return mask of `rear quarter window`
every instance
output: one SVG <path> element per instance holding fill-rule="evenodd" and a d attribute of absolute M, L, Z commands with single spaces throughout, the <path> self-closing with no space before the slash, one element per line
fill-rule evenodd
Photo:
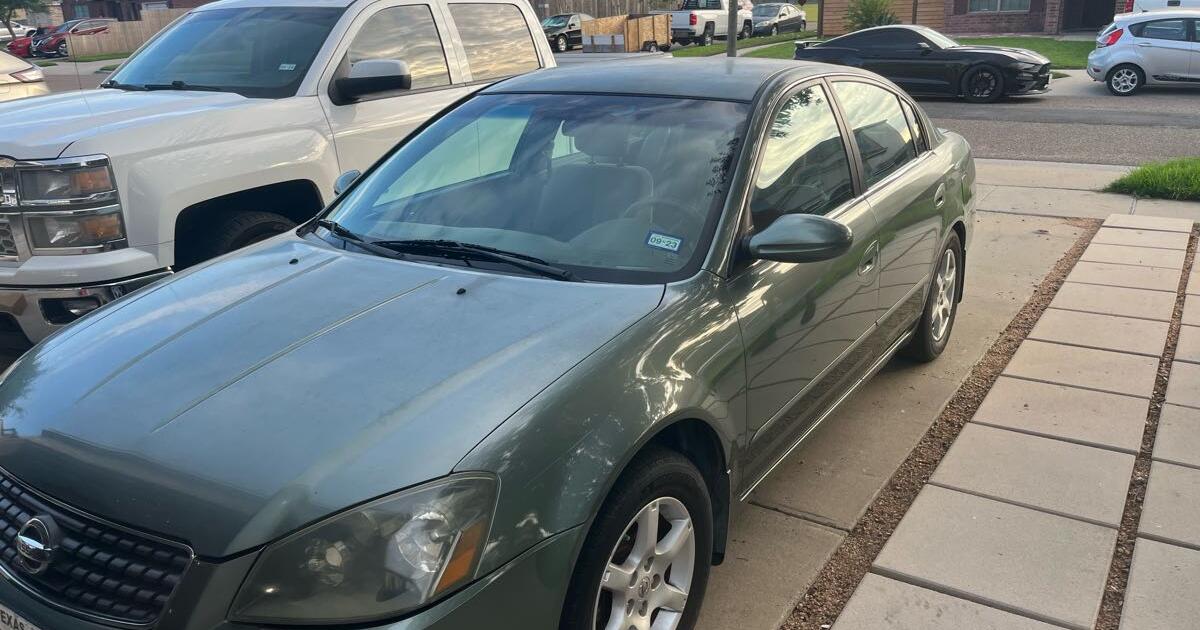
<path fill-rule="evenodd" d="M 474 81 L 493 79 L 516 75 L 538 69 L 540 65 L 532 36 L 523 14 L 515 4 L 488 4 L 454 3 L 449 5 L 450 14 L 458 31 L 467 59 L 467 63 Z"/>

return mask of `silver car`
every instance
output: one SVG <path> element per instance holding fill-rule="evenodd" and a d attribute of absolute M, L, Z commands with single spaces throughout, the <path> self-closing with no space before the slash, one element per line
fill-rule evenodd
<path fill-rule="evenodd" d="M 1097 48 L 1089 54 L 1087 72 L 1095 80 L 1105 82 L 1111 93 L 1118 96 L 1130 96 L 1146 85 L 1163 85 L 1196 86 L 1200 80 L 1200 25 L 1200 9 L 1174 9 L 1117 15 L 1113 23 L 1101 31 L 1097 39 Z"/>

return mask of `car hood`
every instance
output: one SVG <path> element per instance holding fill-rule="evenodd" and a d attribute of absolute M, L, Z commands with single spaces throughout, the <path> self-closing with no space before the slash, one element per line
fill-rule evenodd
<path fill-rule="evenodd" d="M 572 283 L 397 261 L 343 251 L 288 235 L 176 277 L 100 311 L 51 338 L 22 358 L 0 385 L 0 466 L 38 491 L 100 517 L 190 543 L 200 557 L 221 557 L 255 547 L 346 507 L 447 474 L 487 434 L 581 360 L 658 306 L 664 287 Z"/>
<path fill-rule="evenodd" d="M 989 53 L 1009 58 L 1017 61 L 1040 64 L 1047 64 L 1051 61 L 1046 57 L 1030 50 L 1025 49 L 995 46 L 979 45 L 961 45 L 951 49 L 959 52 L 974 53 Z"/>
<path fill-rule="evenodd" d="M 232 93 L 169 91 L 145 92 L 132 92 L 113 89 L 97 89 L 61 93 L 0 104 L 0 155 L 20 159 L 48 159 L 58 157 L 73 143 L 86 137 L 107 133 L 120 133 L 128 128 L 158 122 L 178 121 L 198 113 L 249 106 L 254 101 Z"/>

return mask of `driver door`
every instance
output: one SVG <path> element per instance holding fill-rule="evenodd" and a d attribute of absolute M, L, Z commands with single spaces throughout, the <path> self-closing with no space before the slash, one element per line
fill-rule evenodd
<path fill-rule="evenodd" d="M 945 52 L 918 34 L 904 29 L 896 29 L 896 35 L 889 34 L 888 40 L 880 45 L 874 61 L 874 67 L 868 68 L 888 78 L 908 92 L 923 94 L 937 94 L 946 93 L 950 88 L 946 63 Z"/>

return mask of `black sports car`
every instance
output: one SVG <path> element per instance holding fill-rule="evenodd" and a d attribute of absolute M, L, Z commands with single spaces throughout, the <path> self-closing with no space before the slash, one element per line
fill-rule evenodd
<path fill-rule="evenodd" d="M 1004 96 L 1043 93 L 1049 90 L 1050 64 L 1048 59 L 1030 50 L 992 46 L 960 45 L 952 39 L 930 28 L 911 25 L 895 25 L 864 29 L 820 43 L 797 42 L 794 58 L 860 67 L 881 74 L 913 95 L 960 96 L 971 102 L 993 102 Z"/>

